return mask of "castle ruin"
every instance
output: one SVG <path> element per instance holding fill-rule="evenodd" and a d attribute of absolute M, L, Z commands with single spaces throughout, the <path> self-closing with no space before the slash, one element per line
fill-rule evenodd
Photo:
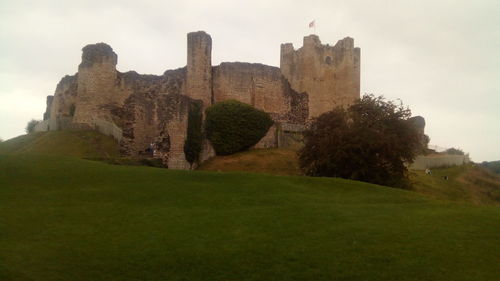
<path fill-rule="evenodd" d="M 73 130 L 96 129 L 117 139 L 120 143 L 121 153 L 128 156 L 136 156 L 142 153 L 154 142 L 157 152 L 156 157 L 160 157 L 167 167 L 177 169 L 189 169 L 190 165 L 185 159 L 183 147 L 186 136 L 188 108 L 191 102 L 202 102 L 204 109 L 217 102 L 232 99 L 249 104 L 270 114 L 275 123 L 256 147 L 275 147 L 284 145 L 283 135 L 301 131 L 310 119 L 339 106 L 347 106 L 360 98 L 360 49 L 354 47 L 354 40 L 348 37 L 337 42 L 334 46 L 322 45 L 317 35 L 306 36 L 302 47 L 296 50 L 291 43 L 281 45 L 280 67 L 251 63 L 225 62 L 213 67 L 211 61 L 212 39 L 207 33 L 200 31 L 187 34 L 187 66 L 174 70 L 168 70 L 162 75 L 142 75 L 132 71 L 123 73 L 116 70 L 117 56 L 109 45 L 102 43 L 88 45 L 83 48 L 82 60 L 75 75 L 65 77 L 58 83 L 54 96 L 47 96 L 47 107 L 43 122 L 38 126 L 38 130 L 55 130 L 66 129 Z M 209 141 L 205 139 L 200 161 L 204 161 L 214 155 Z"/>

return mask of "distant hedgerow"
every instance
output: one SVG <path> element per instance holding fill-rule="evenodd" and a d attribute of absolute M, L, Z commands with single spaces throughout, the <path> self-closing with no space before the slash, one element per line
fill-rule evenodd
<path fill-rule="evenodd" d="M 268 113 L 257 109 L 247 104 L 234 100 L 227 100 L 216 104 L 210 107 L 206 111 L 206 119 L 205 128 L 207 136 L 218 155 L 228 155 L 245 150 L 256 144 L 267 132 L 273 124 L 273 121 Z"/>

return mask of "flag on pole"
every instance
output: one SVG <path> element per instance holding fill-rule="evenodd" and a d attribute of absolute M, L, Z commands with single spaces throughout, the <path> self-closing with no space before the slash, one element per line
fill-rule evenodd
<path fill-rule="evenodd" d="M 309 28 L 314 28 L 315 26 L 315 20 L 313 20 L 313 21 L 309 23 Z"/>

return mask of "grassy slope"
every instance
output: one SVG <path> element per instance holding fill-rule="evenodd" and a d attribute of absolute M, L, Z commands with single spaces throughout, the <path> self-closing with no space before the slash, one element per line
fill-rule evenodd
<path fill-rule="evenodd" d="M 477 206 L 434 201 L 416 193 L 339 179 L 288 177 L 242 173 L 220 173 L 197 171 L 175 171 L 153 168 L 111 165 L 78 159 L 20 154 L 0 157 L 0 280 L 396 280 L 497 280 L 500 275 L 500 208 L 493 206 Z"/>
<path fill-rule="evenodd" d="M 411 176 L 414 183 L 414 187 L 415 191 L 422 193 L 434 198 L 450 200 L 462 202 L 468 202 L 476 204 L 493 204 L 500 205 L 500 175 L 497 175 L 480 166 L 467 165 L 463 166 L 436 169 L 433 169 L 431 175 L 427 175 L 422 171 L 412 171 Z M 448 176 L 448 180 L 444 180 L 444 176 Z"/>
<path fill-rule="evenodd" d="M 411 171 L 410 177 L 414 185 L 414 191 L 416 191 L 437 199 L 465 202 L 477 204 L 500 204 L 500 175 L 496 175 L 479 166 L 468 165 L 468 166 L 455 167 L 439 169 L 433 169 L 433 173 L 431 176 L 427 175 L 422 171 Z M 283 175 L 300 175 L 301 173 L 297 162 L 296 149 L 291 149 L 282 148 L 278 149 L 273 149 L 251 150 L 227 156 L 218 156 L 205 163 L 199 168 L 200 170 L 221 171 L 244 171 Z M 449 178 L 449 180 L 442 179 L 446 174 Z"/>
<path fill-rule="evenodd" d="M 0 154 L 42 154 L 59 155 L 81 157 L 114 157 L 118 156 L 118 145 L 113 138 L 93 131 L 51 131 L 49 132 L 39 132 L 26 135 L 22 135 L 12 139 L 0 143 Z"/>
<path fill-rule="evenodd" d="M 247 151 L 225 156 L 218 156 L 211 159 L 199 167 L 199 170 L 216 171 L 242 171 L 280 175 L 300 175 L 301 173 L 297 160 L 296 150 L 287 148 L 280 148 L 276 149 L 260 149 Z"/>

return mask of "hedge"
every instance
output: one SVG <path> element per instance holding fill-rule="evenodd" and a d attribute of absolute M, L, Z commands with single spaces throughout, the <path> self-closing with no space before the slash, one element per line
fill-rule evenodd
<path fill-rule="evenodd" d="M 217 155 L 227 155 L 248 149 L 262 139 L 273 124 L 273 121 L 268 113 L 257 109 L 247 104 L 233 100 L 227 100 L 216 104 L 206 109 L 206 119 L 205 128 L 207 136 L 214 148 Z"/>

